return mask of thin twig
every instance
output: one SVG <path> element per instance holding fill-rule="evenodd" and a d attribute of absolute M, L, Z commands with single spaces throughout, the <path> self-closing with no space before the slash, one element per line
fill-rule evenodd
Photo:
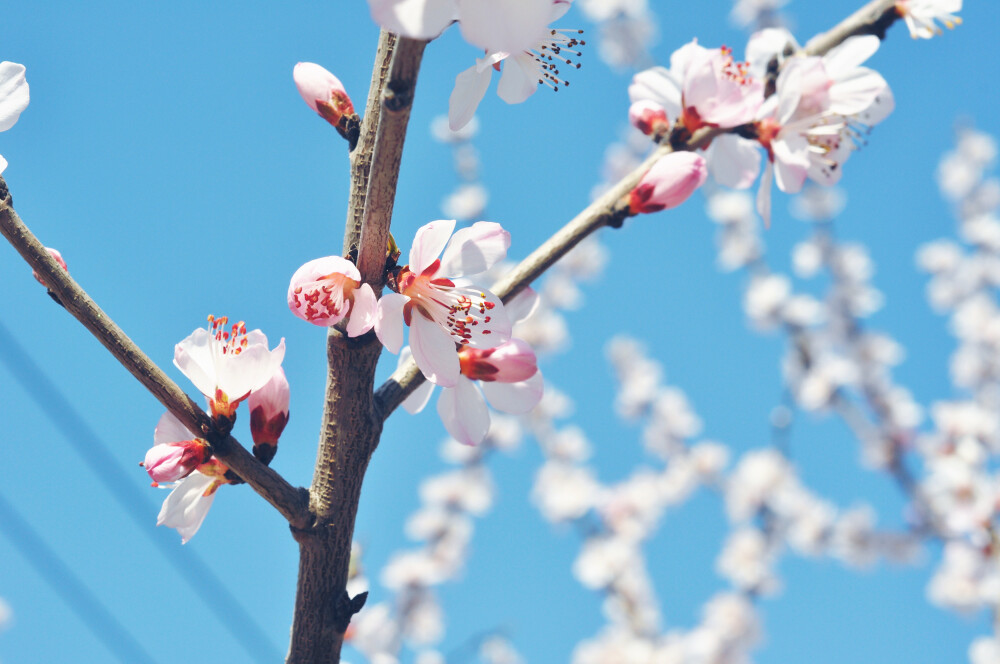
<path fill-rule="evenodd" d="M 0 176 L 0 232 L 40 276 L 61 304 L 91 332 L 130 373 L 134 376 L 173 414 L 190 430 L 207 439 L 213 446 L 215 454 L 241 478 L 277 509 L 293 525 L 300 525 L 308 522 L 304 492 L 292 486 L 274 470 L 261 463 L 230 435 L 219 432 L 210 417 L 190 398 L 149 358 L 133 342 L 55 261 L 15 212 L 4 180 Z"/>

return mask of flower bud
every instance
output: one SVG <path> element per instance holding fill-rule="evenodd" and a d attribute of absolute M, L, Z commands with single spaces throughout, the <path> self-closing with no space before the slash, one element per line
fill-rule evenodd
<path fill-rule="evenodd" d="M 203 438 L 175 442 L 156 444 L 148 451 L 142 464 L 154 483 L 178 481 L 188 476 L 200 465 L 208 461 L 211 456 L 211 447 Z"/>
<path fill-rule="evenodd" d="M 307 104 L 322 117 L 336 128 L 341 122 L 342 117 L 355 115 L 353 105 L 344 87 L 339 79 L 326 69 L 314 63 L 300 62 L 293 69 L 293 78 L 300 94 Z"/>
<path fill-rule="evenodd" d="M 266 465 L 272 460 L 276 452 L 278 440 L 289 419 L 290 388 L 284 372 L 280 367 L 270 381 L 261 388 L 251 393 L 249 397 L 250 421 L 251 432 L 254 443 L 253 454 Z"/>
<path fill-rule="evenodd" d="M 377 305 L 377 299 L 370 285 L 361 283 L 361 276 L 353 262 L 338 256 L 331 256 L 310 261 L 299 268 L 292 276 L 287 293 L 287 301 L 291 312 L 305 321 L 322 326 L 336 325 L 350 313 L 347 328 L 348 336 L 355 337 L 367 332 L 373 327 Z"/>
<path fill-rule="evenodd" d="M 46 250 L 61 268 L 68 273 L 68 266 L 58 250 L 46 247 Z M 37 271 L 33 271 L 33 277 L 44 286 L 48 287 L 42 279 Z"/>
<path fill-rule="evenodd" d="M 656 134 L 660 135 L 666 134 L 670 127 L 666 111 L 662 106 L 650 100 L 638 100 L 629 107 L 629 122 L 647 136 Z"/>
<path fill-rule="evenodd" d="M 637 186 L 629 195 L 628 201 L 630 214 L 648 213 L 678 206 L 682 203 L 698 188 L 702 185 L 707 176 L 707 168 L 704 158 L 691 152 L 674 152 L 661 157 L 642 178 Z"/>
<path fill-rule="evenodd" d="M 478 349 L 464 346 L 459 354 L 461 373 L 470 379 L 491 382 L 513 383 L 527 380 L 537 373 L 537 359 L 528 342 L 516 338 L 491 349 Z"/>

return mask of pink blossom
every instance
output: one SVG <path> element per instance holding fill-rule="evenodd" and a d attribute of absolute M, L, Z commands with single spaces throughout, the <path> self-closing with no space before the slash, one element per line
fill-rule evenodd
<path fill-rule="evenodd" d="M 68 273 L 68 267 L 60 252 L 56 249 L 46 247 L 45 249 L 62 269 Z M 32 272 L 33 276 L 41 285 L 48 287 L 36 270 Z"/>
<path fill-rule="evenodd" d="M 29 103 L 29 87 L 26 81 L 25 74 L 26 69 L 23 65 L 3 60 L 0 64 L 0 132 L 11 128 L 16 122 Z M 8 162 L 0 155 L 0 175 L 5 169 Z"/>
<path fill-rule="evenodd" d="M 662 156 L 643 177 L 629 195 L 629 206 L 631 214 L 648 213 L 678 206 L 703 184 L 707 176 L 706 160 L 701 156 L 690 152 L 675 152 Z"/>
<path fill-rule="evenodd" d="M 429 381 L 445 386 L 454 386 L 460 374 L 459 358 L 454 345 L 468 345 L 475 348 L 493 348 L 510 339 L 511 324 L 498 297 L 487 290 L 470 285 L 457 285 L 453 279 L 478 274 L 485 271 L 504 258 L 510 243 L 510 235 L 497 223 L 480 221 L 451 235 L 456 223 L 453 219 L 429 222 L 418 230 L 409 255 L 409 264 L 400 269 L 391 287 L 397 292 L 384 295 L 379 301 L 374 325 L 377 336 L 389 351 L 397 354 L 403 343 L 403 325 L 410 326 L 410 342 L 415 361 Z"/>
<path fill-rule="evenodd" d="M 228 328 L 228 318 L 209 316 L 210 329 L 199 328 L 181 342 L 175 346 L 174 363 L 209 400 L 213 415 L 232 419 L 240 402 L 248 397 L 251 392 L 264 386 L 279 368 L 285 353 L 284 338 L 274 350 L 269 350 L 266 336 L 259 329 L 247 332 L 245 324 L 241 321 Z"/>
<path fill-rule="evenodd" d="M 361 283 L 361 275 L 353 262 L 338 256 L 330 256 L 309 261 L 298 269 L 291 278 L 287 298 L 289 307 L 295 315 L 315 325 L 326 326 L 336 325 L 350 313 L 347 329 L 349 337 L 356 337 L 369 331 L 373 326 L 376 307 L 376 297 L 370 285 Z"/>
<path fill-rule="evenodd" d="M 180 423 L 175 416 L 168 412 L 161 417 L 154 434 L 154 446 L 148 451 L 142 464 L 156 486 L 161 482 L 175 482 L 188 476 L 199 466 L 211 458 L 211 446 L 203 439 L 197 438 Z"/>
<path fill-rule="evenodd" d="M 644 99 L 632 103 L 629 109 L 629 120 L 630 124 L 646 135 L 665 134 L 670 128 L 667 112 L 660 104 L 648 99 Z"/>
<path fill-rule="evenodd" d="M 248 402 L 251 432 L 254 443 L 253 454 L 264 463 L 269 463 L 274 456 L 279 438 L 289 419 L 290 388 L 283 369 L 279 367 L 269 382 L 261 388 L 250 393 Z"/>
<path fill-rule="evenodd" d="M 309 107 L 335 127 L 339 124 L 343 116 L 349 116 L 354 114 L 353 104 L 340 80 L 330 72 L 318 64 L 306 62 L 298 62 L 293 70 L 293 78 L 300 94 Z"/>

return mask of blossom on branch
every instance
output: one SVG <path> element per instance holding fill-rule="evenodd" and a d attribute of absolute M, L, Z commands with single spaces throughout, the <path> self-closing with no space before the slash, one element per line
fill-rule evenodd
<path fill-rule="evenodd" d="M 182 425 L 176 417 L 168 412 L 162 416 L 156 427 L 154 435 L 154 445 L 147 453 L 142 465 L 153 481 L 153 486 L 157 486 L 161 482 L 176 482 L 188 476 L 199 466 L 208 461 L 212 454 L 210 446 L 206 440 L 196 437 Z"/>
<path fill-rule="evenodd" d="M 248 402 L 251 432 L 254 443 L 253 454 L 265 464 L 269 464 L 276 452 L 278 441 L 289 419 L 290 388 L 283 369 L 279 367 L 267 384 L 251 393 Z"/>
<path fill-rule="evenodd" d="M 349 116 L 355 113 L 353 105 L 342 83 L 337 77 L 320 65 L 308 62 L 298 62 L 293 70 L 293 79 L 301 96 L 308 106 L 335 127 L 339 124 L 343 116 Z"/>
<path fill-rule="evenodd" d="M 504 258 L 510 243 L 510 235 L 498 223 L 481 221 L 452 234 L 456 222 L 452 220 L 431 221 L 418 230 L 409 255 L 409 264 L 399 269 L 389 285 L 396 292 L 384 294 L 379 301 L 374 326 L 378 338 L 390 352 L 398 353 L 403 344 L 403 323 L 410 327 L 410 344 L 414 359 L 427 379 L 444 387 L 454 387 L 460 375 L 460 364 L 455 344 L 477 348 L 494 348 L 510 339 L 511 324 L 499 298 L 489 291 L 471 285 L 457 284 L 453 279 L 482 273 Z"/>
<path fill-rule="evenodd" d="M 373 326 L 376 307 L 376 297 L 370 285 L 361 282 L 361 275 L 354 263 L 340 256 L 329 256 L 307 262 L 294 273 L 289 284 L 287 300 L 292 313 L 306 321 L 321 326 L 334 326 L 350 314 L 347 326 L 348 337 L 356 337 L 368 332 Z"/>
<path fill-rule="evenodd" d="M 11 128 L 17 121 L 20 115 L 26 108 L 29 102 L 29 87 L 26 81 L 25 74 L 26 69 L 23 65 L 3 60 L 0 64 L 0 132 Z M 0 154 L 0 175 L 5 169 L 8 163 Z"/>
<path fill-rule="evenodd" d="M 703 184 L 707 176 L 706 160 L 700 155 L 690 152 L 672 152 L 660 158 L 644 176 L 628 196 L 629 214 L 650 213 L 678 206 Z"/>
<path fill-rule="evenodd" d="M 284 339 L 273 350 L 269 350 L 266 335 L 258 329 L 247 332 L 245 324 L 241 321 L 227 329 L 228 318 L 209 316 L 210 329 L 199 328 L 175 346 L 174 363 L 209 400 L 212 415 L 232 420 L 239 403 L 248 397 L 252 391 L 262 388 L 280 367 L 285 352 Z"/>
<path fill-rule="evenodd" d="M 937 26 L 938 21 L 950 29 L 962 23 L 962 19 L 955 14 L 962 9 L 962 0 L 897 0 L 895 7 L 896 12 L 903 18 L 910 32 L 911 37 L 929 39 L 936 35 L 940 35 L 943 31 Z"/>

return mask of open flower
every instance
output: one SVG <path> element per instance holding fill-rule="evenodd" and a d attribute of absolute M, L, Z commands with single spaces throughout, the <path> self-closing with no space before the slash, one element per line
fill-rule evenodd
<path fill-rule="evenodd" d="M 956 15 L 962 8 L 962 0 L 898 0 L 895 4 L 895 10 L 904 20 L 910 32 L 911 37 L 928 39 L 943 33 L 936 23 L 940 22 L 950 29 L 961 23 L 961 18 Z"/>
<path fill-rule="evenodd" d="M 23 65 L 3 60 L 0 64 L 0 132 L 11 128 L 16 122 L 29 103 L 29 87 L 26 81 L 25 74 L 26 69 Z M 4 170 L 8 163 L 0 154 L 0 175 Z"/>
<path fill-rule="evenodd" d="M 285 353 L 284 338 L 274 350 L 269 350 L 266 335 L 258 329 L 247 332 L 245 324 L 241 321 L 227 328 L 228 318 L 209 316 L 210 329 L 199 328 L 181 342 L 175 346 L 174 363 L 209 400 L 212 415 L 232 419 L 240 402 L 249 396 L 251 392 L 264 386 L 279 368 Z"/>
<path fill-rule="evenodd" d="M 370 285 L 361 283 L 361 275 L 353 262 L 338 256 L 330 256 L 309 261 L 298 269 L 291 278 L 287 298 L 289 307 L 296 316 L 316 325 L 334 326 L 350 314 L 347 329 L 349 337 L 356 337 L 369 331 L 373 326 L 376 307 L 376 297 Z"/>
<path fill-rule="evenodd" d="M 197 437 L 184 427 L 176 417 L 168 412 L 163 415 L 157 425 L 154 435 L 154 445 L 147 453 L 144 460 L 141 464 L 149 475 L 155 487 L 162 482 L 176 482 L 188 476 L 199 466 L 208 461 L 212 454 L 210 446 L 206 440 Z"/>
<path fill-rule="evenodd" d="M 253 454 L 265 464 L 270 463 L 276 452 L 278 441 L 289 419 L 290 388 L 283 369 L 279 367 L 269 382 L 261 388 L 251 392 L 248 402 L 251 432 L 254 443 Z"/>
<path fill-rule="evenodd" d="M 481 348 L 494 348 L 510 339 L 511 325 L 500 299 L 489 291 L 470 285 L 458 285 L 453 279 L 480 274 L 504 258 L 510 243 L 510 235 L 497 223 L 481 221 L 452 234 L 456 222 L 452 220 L 431 221 L 418 230 L 409 254 L 409 264 L 400 269 L 392 285 L 394 293 L 386 293 L 379 301 L 374 327 L 378 338 L 390 352 L 398 353 L 403 344 L 403 324 L 410 326 L 410 343 L 415 361 L 429 381 L 445 386 L 454 386 L 461 372 L 455 344 Z"/>
<path fill-rule="evenodd" d="M 586 43 L 577 38 L 582 30 L 551 29 L 542 32 L 534 42 L 525 48 L 513 51 L 488 51 L 485 57 L 477 59 L 474 65 L 457 76 L 454 88 L 449 100 L 449 125 L 453 132 L 461 129 L 471 120 L 489 85 L 493 70 L 502 71 L 497 93 L 508 104 L 522 103 L 535 92 L 540 84 L 556 90 L 569 84 L 560 72 L 560 67 L 579 68 L 581 63 L 571 60 L 583 54 L 575 48 Z M 570 6 L 569 2 L 561 1 L 552 4 L 550 22 L 559 19 Z"/>

